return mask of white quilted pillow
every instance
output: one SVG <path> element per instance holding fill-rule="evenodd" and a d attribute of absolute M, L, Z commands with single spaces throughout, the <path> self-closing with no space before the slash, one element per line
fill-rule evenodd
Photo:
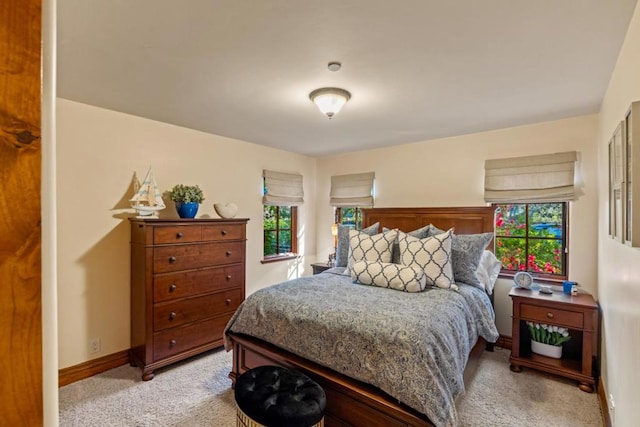
<path fill-rule="evenodd" d="M 349 252 L 346 275 L 350 275 L 353 266 L 357 261 L 379 262 L 383 262 L 387 263 L 391 262 L 392 256 L 392 246 L 398 234 L 398 229 L 393 229 L 372 236 L 356 230 L 349 230 Z"/>
<path fill-rule="evenodd" d="M 371 285 L 408 292 L 420 292 L 424 290 L 426 285 L 426 278 L 422 270 L 414 267 L 405 266 L 400 264 L 376 262 L 358 261 L 352 266 L 351 275 L 353 281 L 365 285 Z"/>
<path fill-rule="evenodd" d="M 458 288 L 454 281 L 453 271 L 451 259 L 451 252 L 453 237 L 453 228 L 446 232 L 435 236 L 423 239 L 418 239 L 400 231 L 398 240 L 401 255 L 400 260 L 403 265 L 417 268 L 424 271 L 428 285 L 447 289 L 458 290 Z"/>

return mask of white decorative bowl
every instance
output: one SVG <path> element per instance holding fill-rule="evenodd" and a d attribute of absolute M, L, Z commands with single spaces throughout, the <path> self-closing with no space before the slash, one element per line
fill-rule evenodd
<path fill-rule="evenodd" d="M 226 219 L 233 218 L 237 214 L 238 208 L 234 203 L 214 203 L 214 209 L 219 216 Z"/>

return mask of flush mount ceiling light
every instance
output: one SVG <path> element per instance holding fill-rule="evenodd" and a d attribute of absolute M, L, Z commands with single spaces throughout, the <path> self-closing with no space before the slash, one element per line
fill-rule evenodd
<path fill-rule="evenodd" d="M 308 95 L 311 100 L 319 109 L 323 113 L 330 119 L 339 112 L 346 102 L 350 99 L 351 95 L 348 91 L 340 88 L 332 88 L 320 88 L 313 91 Z"/>

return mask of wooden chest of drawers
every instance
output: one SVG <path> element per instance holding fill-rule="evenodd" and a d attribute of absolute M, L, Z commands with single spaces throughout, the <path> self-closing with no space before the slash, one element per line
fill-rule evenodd
<path fill-rule="evenodd" d="M 245 269 L 246 219 L 197 219 L 181 220 L 131 219 L 131 363 L 142 367 L 142 380 L 153 379 L 155 369 L 222 345 L 222 335 L 224 327 L 245 296 Z"/>

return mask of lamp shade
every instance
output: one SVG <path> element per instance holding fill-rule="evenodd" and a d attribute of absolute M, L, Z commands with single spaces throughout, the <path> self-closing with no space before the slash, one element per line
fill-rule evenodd
<path fill-rule="evenodd" d="M 323 113 L 330 119 L 339 112 L 346 102 L 350 99 L 351 95 L 348 91 L 338 88 L 322 88 L 314 90 L 310 93 L 309 97 L 319 109 Z"/>

